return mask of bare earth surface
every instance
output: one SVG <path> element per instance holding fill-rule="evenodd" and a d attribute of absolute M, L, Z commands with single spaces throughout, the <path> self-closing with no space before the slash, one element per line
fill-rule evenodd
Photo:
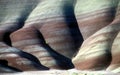
<path fill-rule="evenodd" d="M 0 73 L 0 75 L 120 75 L 120 73 L 116 73 L 104 71 L 83 71 L 72 69 L 70 70 L 54 70 L 40 71 L 29 71 L 14 73 Z"/>

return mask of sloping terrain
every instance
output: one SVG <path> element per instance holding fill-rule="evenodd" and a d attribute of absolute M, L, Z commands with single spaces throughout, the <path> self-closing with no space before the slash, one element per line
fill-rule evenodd
<path fill-rule="evenodd" d="M 98 72 L 103 73 L 119 73 L 120 71 L 120 0 L 0 0 L 0 73 L 7 73 L 24 72 L 21 74 L 28 73 L 49 73 L 53 72 L 54 74 L 58 71 L 60 71 L 60 73 L 64 73 L 76 75 L 78 71 L 73 72 L 71 69 L 75 68 L 76 69 L 80 71 L 78 72 L 87 72 L 94 73 L 95 70 L 96 75 Z M 56 69 L 52 71 L 51 70 L 51 69 Z M 44 72 L 42 71 L 45 70 Z"/>

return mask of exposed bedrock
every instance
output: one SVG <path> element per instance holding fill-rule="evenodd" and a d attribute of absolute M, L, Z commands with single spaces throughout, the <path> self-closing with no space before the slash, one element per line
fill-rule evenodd
<path fill-rule="evenodd" d="M 74 64 L 72 64 L 70 59 L 54 51 L 49 45 L 45 43 L 44 39 L 40 32 L 33 27 L 29 27 L 27 28 L 23 28 L 15 32 L 10 35 L 11 37 L 12 42 L 12 46 L 13 46 L 24 51 L 33 55 L 41 62 L 41 64 L 45 66 L 50 68 L 54 68 L 59 69 L 57 68 L 62 69 L 67 69 L 75 67 L 72 65 Z"/>
<path fill-rule="evenodd" d="M 13 72 L 33 70 L 37 70 L 60 69 L 68 69 L 75 68 L 79 70 L 103 70 L 116 72 L 120 72 L 120 44 L 119 46 L 120 38 L 120 1 L 118 0 L 62 0 L 0 0 L 0 72 Z"/>
<path fill-rule="evenodd" d="M 112 47 L 114 40 L 115 39 L 117 35 L 120 30 L 120 20 L 116 17 L 118 17 L 119 10 L 115 9 L 119 7 L 118 4 L 118 0 L 112 1 L 114 0 L 107 0 L 105 1 L 103 0 L 99 2 L 98 0 L 94 0 L 93 2 L 89 1 L 79 0 L 78 1 L 75 7 L 75 12 L 77 19 L 78 25 L 79 23 L 79 28 L 85 40 L 80 48 L 78 53 L 77 54 L 73 59 L 73 62 L 76 68 L 80 70 L 106 70 L 106 68 L 110 65 L 112 58 L 114 62 L 114 58 L 115 59 L 113 55 L 110 54 L 114 54 L 114 50 L 113 52 Z M 89 6 L 86 6 L 87 5 Z M 83 8 L 80 8 L 81 7 Z M 112 52 L 111 51 L 112 49 Z"/>

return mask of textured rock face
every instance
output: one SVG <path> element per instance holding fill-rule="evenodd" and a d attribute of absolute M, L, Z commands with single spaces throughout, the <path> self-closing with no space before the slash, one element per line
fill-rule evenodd
<path fill-rule="evenodd" d="M 0 64 L 4 64 L 2 65 L 4 66 L 0 66 L 0 71 L 3 72 L 3 71 L 8 72 L 32 70 L 36 70 L 57 69 L 67 69 L 74 68 L 74 67 L 80 70 L 101 70 L 120 71 L 120 58 L 119 60 L 120 52 L 119 38 L 120 36 L 120 15 L 119 17 L 120 9 L 120 1 L 118 0 L 100 0 L 102 1 L 94 0 L 93 1 L 87 0 L 34 0 L 1 0 L 0 3 L 0 58 Z M 5 64 L 2 63 L 6 61 L 8 62 Z M 74 57 L 75 53 L 77 55 Z M 4 69 L 2 68 L 6 68 L 6 70 Z M 73 63 L 71 61 L 72 59 Z"/>
<path fill-rule="evenodd" d="M 68 10 L 73 7 L 72 1 L 66 0 L 67 1 L 57 0 L 46 0 L 40 1 L 34 0 L 29 2 L 29 0 L 17 1 L 10 1 L 10 5 L 6 5 L 9 4 L 9 1 L 5 0 L 7 1 L 1 1 L 2 6 L 1 9 L 5 9 L 6 11 L 7 12 L 9 11 L 9 13 L 4 13 L 5 11 L 3 10 L 1 10 L 1 12 L 5 14 L 1 20 L 4 23 L 1 23 L 1 43 L 7 43 L 7 44 L 31 55 L 38 60 L 41 64 L 38 64 L 37 60 L 33 63 L 37 63 L 37 65 L 41 65 L 41 69 L 42 67 L 42 65 L 49 68 L 60 69 L 69 69 L 74 67 L 71 61 L 71 59 L 73 55 L 77 50 L 77 48 L 80 44 L 78 40 L 77 39 L 81 36 L 77 35 L 80 34 L 79 31 L 80 30 L 76 27 L 77 25 L 77 23 L 75 19 L 74 13 L 70 13 L 70 14 L 65 10 Z M 23 68 L 16 67 L 17 64 L 12 63 L 16 66 L 15 67 L 20 69 L 23 70 L 31 70 L 30 68 L 22 67 Z M 10 45 L 8 42 L 10 41 L 5 41 L 9 39 L 11 41 Z M 5 23 L 8 23 L 7 27 L 6 25 L 5 27 Z M 77 33 L 73 31 L 77 29 Z M 76 39 L 78 44 L 76 44 L 75 45 Z M 6 37 L 8 37 L 8 39 L 3 39 Z M 31 59 L 32 62 L 33 60 L 33 58 L 29 58 Z M 4 29 L 2 31 L 2 27 L 6 29 Z M 4 17 L 6 20 L 3 21 Z M 72 36 L 73 34 L 75 37 L 75 38 Z M 6 6 L 6 8 L 2 7 L 5 6 Z M 27 64 L 27 61 L 24 63 Z M 14 3 L 16 4 L 12 4 L 12 2 Z M 17 59 L 13 59 L 16 60 L 17 62 Z M 6 59 L 5 59 L 5 60 L 9 61 Z M 9 59 L 12 57 L 8 58 Z M 14 65 L 9 65 L 12 66 Z M 66 5 L 67 3 L 67 7 Z M 14 11 L 14 15 L 13 13 Z"/>
<path fill-rule="evenodd" d="M 114 0 L 103 0 L 99 2 L 98 0 L 93 0 L 93 2 L 90 1 L 78 0 L 75 8 L 75 12 L 77 19 L 78 24 L 84 39 L 85 39 L 81 47 L 80 48 L 79 52 L 77 54 L 73 59 L 73 63 L 74 63 L 76 68 L 78 69 L 87 70 L 106 70 L 107 67 L 107 70 L 112 70 L 118 67 L 114 65 L 119 65 L 119 57 L 120 55 L 119 50 L 119 45 L 120 44 L 116 43 L 116 39 L 118 43 L 119 39 L 119 34 L 118 34 L 120 30 L 119 10 L 119 4 L 118 0 L 112 1 Z M 88 6 L 85 5 L 88 4 Z M 118 53 L 115 52 L 117 51 Z M 118 70 L 120 71 L 119 68 Z"/>

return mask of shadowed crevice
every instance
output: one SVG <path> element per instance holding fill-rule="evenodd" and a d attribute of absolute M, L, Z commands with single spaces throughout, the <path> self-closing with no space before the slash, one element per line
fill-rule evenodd
<path fill-rule="evenodd" d="M 17 21 L 15 24 L 16 25 L 8 26 L 8 29 L 7 27 L 4 33 L 4 36 L 0 36 L 3 37 L 3 41 L 8 45 L 11 46 L 10 34 L 15 31 L 21 28 L 25 25 L 25 22 L 31 13 L 37 5 L 38 4 L 38 0 L 30 0 L 35 3 L 33 4 L 27 4 L 26 3 L 25 8 L 24 7 L 22 11 L 20 11 L 21 13 L 17 15 L 20 15 L 19 18 L 14 19 Z"/>
<path fill-rule="evenodd" d="M 8 72 L 9 73 L 18 72 L 22 72 L 22 71 L 13 67 L 9 66 L 7 61 L 5 60 L 0 60 L 0 72 L 4 72 L 4 73 Z"/>
<path fill-rule="evenodd" d="M 40 38 L 40 42 L 42 42 L 41 46 L 42 44 L 42 48 L 43 46 L 50 55 L 56 62 L 57 65 L 62 69 L 69 69 L 74 68 L 74 66 L 71 60 L 71 59 L 68 58 L 63 55 L 60 54 L 54 50 L 46 43 L 42 34 L 38 31 L 38 37 Z"/>
<path fill-rule="evenodd" d="M 38 59 L 33 55 L 18 49 L 14 48 L 14 51 L 10 51 L 20 56 L 29 60 L 30 62 L 31 60 L 31 62 L 35 67 L 36 68 L 39 70 L 49 70 L 49 68 L 42 65 Z"/>
<path fill-rule="evenodd" d="M 76 0 L 72 0 L 74 1 L 71 1 L 68 3 L 65 2 L 64 7 L 63 5 L 63 10 L 65 17 L 65 21 L 67 25 L 69 28 L 69 30 L 70 34 L 74 41 L 75 49 L 76 49 L 75 53 L 78 52 L 79 49 L 84 40 L 80 31 L 78 25 L 74 12 L 74 7 L 76 3 Z"/>
<path fill-rule="evenodd" d="M 6 32 L 5 34 L 4 32 L 3 38 L 3 42 L 10 46 L 12 45 L 11 42 L 10 37 L 9 37 L 11 33 L 12 32 Z"/>
<path fill-rule="evenodd" d="M 24 52 L 23 53 L 22 51 L 18 53 L 19 55 L 31 61 L 34 66 L 39 70 L 49 70 L 49 68 L 42 65 L 40 62 L 36 57 L 31 54 Z"/>

